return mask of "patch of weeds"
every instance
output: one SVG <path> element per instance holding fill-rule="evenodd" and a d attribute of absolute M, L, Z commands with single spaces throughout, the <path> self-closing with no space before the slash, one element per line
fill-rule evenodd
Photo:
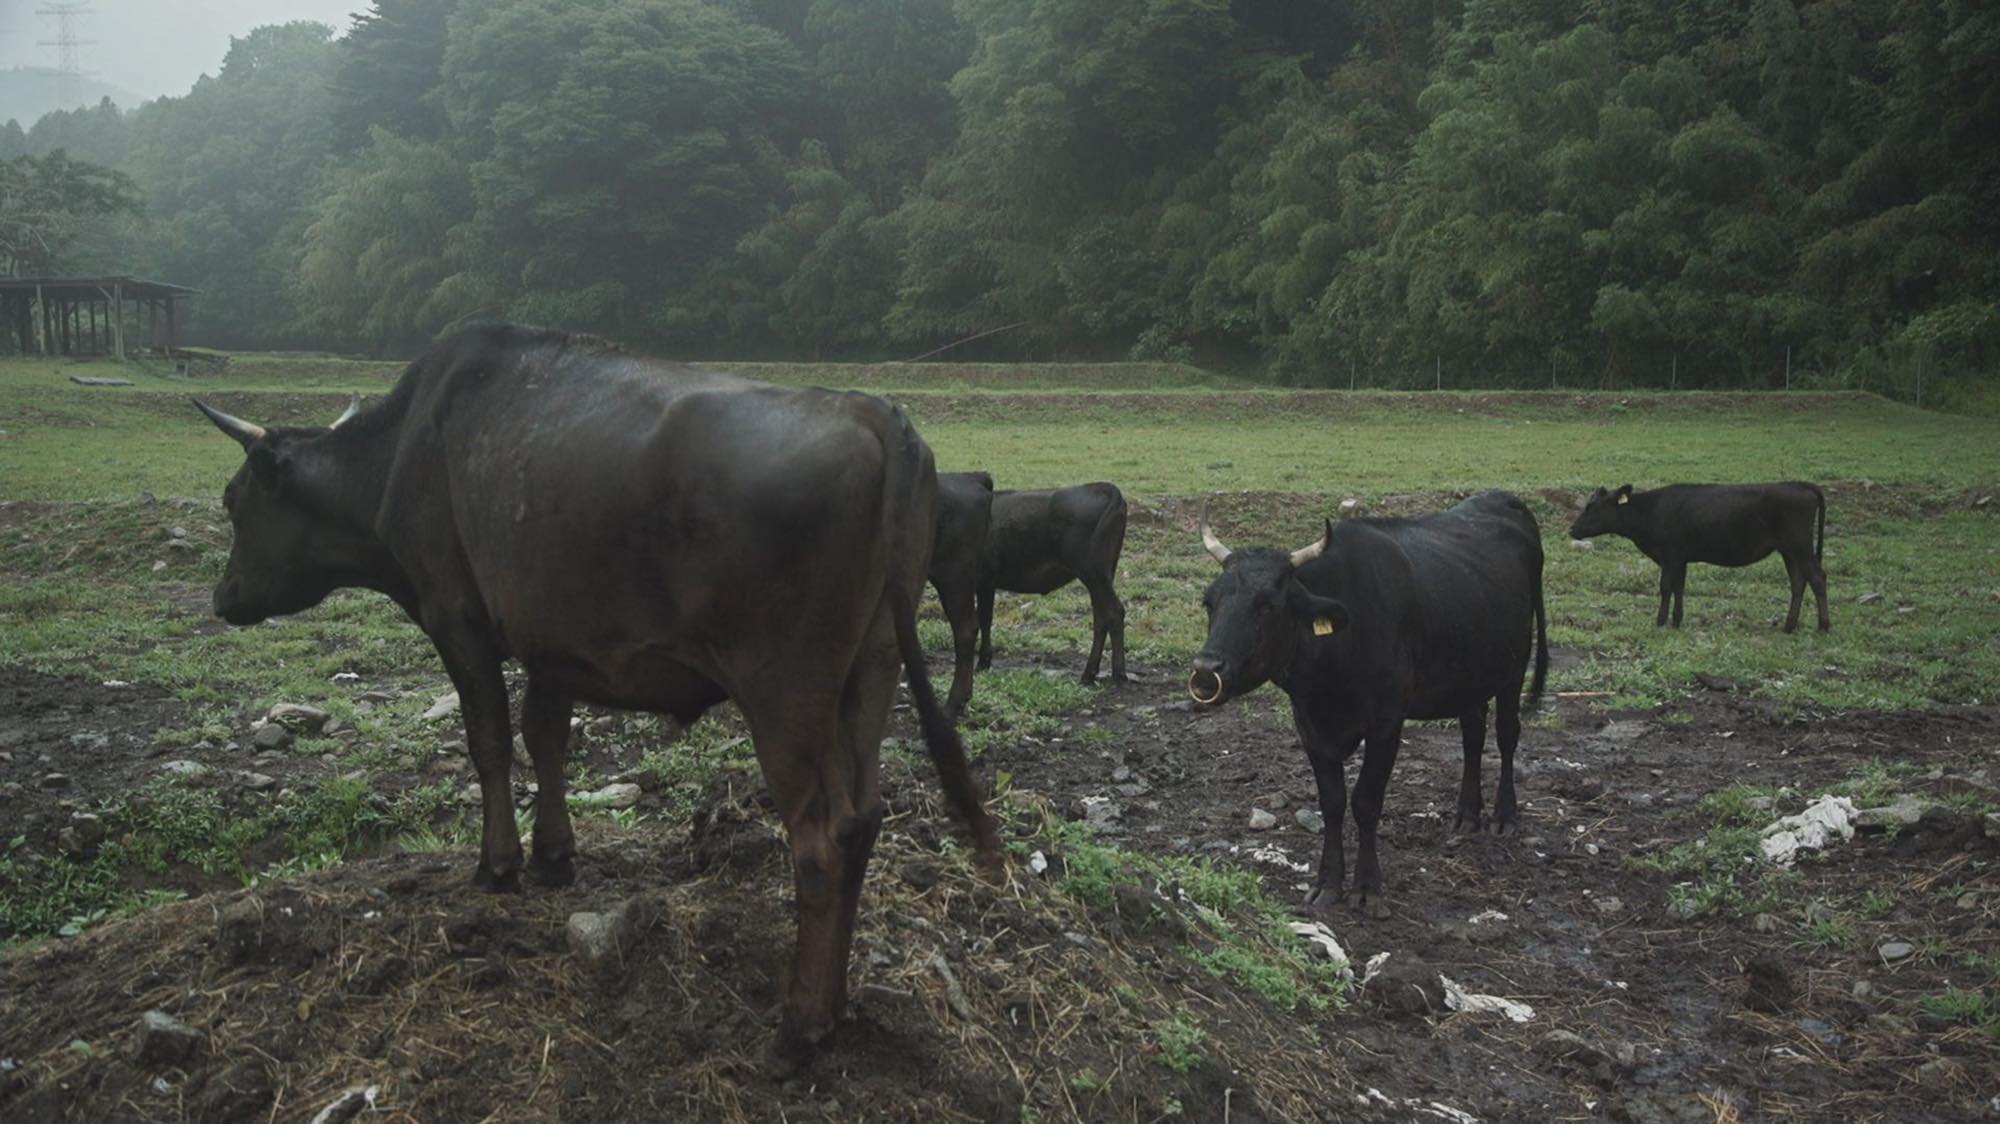
<path fill-rule="evenodd" d="M 1099 1092 L 1108 1087 L 1109 1082 L 1092 1068 L 1087 1066 L 1070 1077 L 1069 1084 L 1073 1089 L 1087 1093 Z"/>
<path fill-rule="evenodd" d="M 1098 690 L 1066 676 L 1047 675 L 1038 670 L 1022 669 L 988 673 L 980 678 L 961 725 L 961 735 L 970 753 L 977 754 L 992 746 L 1014 742 L 1024 738 L 1047 739 L 1063 734 L 1063 717 L 1088 703 Z"/>
<path fill-rule="evenodd" d="M 1191 1015 L 1182 1012 L 1169 1019 L 1156 1022 L 1153 1027 L 1158 1046 L 1161 1063 L 1175 1072 L 1184 1074 L 1192 1070 L 1201 1060 L 1200 1048 L 1205 1039 L 1205 1033 Z"/>
<path fill-rule="evenodd" d="M 1896 904 L 1895 896 L 1872 888 L 1863 898 L 1859 907 L 1859 913 L 1862 918 L 1868 920 L 1878 920 L 1885 917 L 1892 912 Z"/>
<path fill-rule="evenodd" d="M 1808 923 L 1804 930 L 1804 939 L 1806 943 L 1831 951 L 1838 951 L 1855 946 L 1858 934 L 1856 924 L 1852 917 L 1845 915 L 1834 915 L 1817 918 Z"/>
<path fill-rule="evenodd" d="M 1080 835 L 1082 828 L 1062 841 L 1064 873 L 1057 886 L 1061 892 L 1087 905 L 1098 908 L 1109 908 L 1116 886 L 1136 882 L 1137 875 L 1127 861 L 1128 856 L 1116 849 L 1086 841 Z"/>
<path fill-rule="evenodd" d="M 1702 838 L 1628 860 L 1628 867 L 1635 872 L 1678 880 L 1668 892 L 1677 916 L 1688 918 L 1714 913 L 1745 912 L 1767 909 L 1780 895 L 1783 873 L 1766 867 L 1758 860 L 1760 833 L 1757 827 L 1718 825 L 1710 828 Z"/>
<path fill-rule="evenodd" d="M 1699 813 L 1725 827 L 1743 827 L 1768 823 L 1773 817 L 1774 799 L 1779 793 L 1771 787 L 1747 784 L 1737 784 L 1711 793 L 1703 798 L 1697 808 Z"/>
<path fill-rule="evenodd" d="M 1885 762 L 1879 759 L 1872 759 L 1859 767 L 1846 779 L 1826 790 L 1832 795 L 1849 797 L 1858 808 L 1874 807 L 1888 804 L 1905 791 L 1909 782 L 1922 774 L 1924 768 L 1912 762 Z"/>
<path fill-rule="evenodd" d="M 2000 1036 L 2000 1005 L 1985 991 L 1948 987 L 1944 992 L 1919 997 L 1914 1001 L 1919 1009 L 1939 1019 L 1981 1028 L 1989 1035 Z"/>
<path fill-rule="evenodd" d="M 754 765 L 755 752 L 742 721 L 733 707 L 720 707 L 684 731 L 667 746 L 645 751 L 635 771 L 647 777 L 665 794 L 677 816 L 685 816 L 708 785 L 726 769 Z"/>
<path fill-rule="evenodd" d="M 1241 947 L 1230 945 L 1223 945 L 1208 951 L 1194 950 L 1191 954 L 1193 959 L 1213 975 L 1249 987 L 1283 1010 L 1292 1010 L 1300 1003 L 1302 996 L 1295 973 L 1289 968 Z"/>
<path fill-rule="evenodd" d="M 1076 734 L 1077 741 L 1083 746 L 1089 748 L 1101 748 L 1116 743 L 1118 739 L 1117 735 L 1109 729 L 1101 726 L 1092 725 L 1084 728 Z"/>

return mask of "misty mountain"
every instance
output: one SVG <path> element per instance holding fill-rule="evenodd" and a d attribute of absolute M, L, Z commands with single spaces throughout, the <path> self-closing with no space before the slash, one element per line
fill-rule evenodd
<path fill-rule="evenodd" d="M 94 105 L 107 96 L 120 106 L 128 109 L 138 105 L 142 98 L 124 89 L 88 77 L 71 77 L 51 68 L 17 67 L 0 70 L 0 124 L 10 119 L 17 121 L 25 130 L 48 112 Z"/>

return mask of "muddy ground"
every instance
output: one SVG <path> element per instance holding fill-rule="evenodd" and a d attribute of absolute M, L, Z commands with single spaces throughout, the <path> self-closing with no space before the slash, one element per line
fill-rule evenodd
<path fill-rule="evenodd" d="M 377 1107 L 402 1119 L 1403 1119 L 1461 1112 L 1483 1120 L 1980 1119 L 2000 1106 L 2000 1047 L 1986 1031 L 1917 1004 L 1954 988 L 1991 996 L 1992 983 L 1967 965 L 2000 953 L 1998 853 L 1974 808 L 2000 770 L 2000 711 L 1986 707 L 1798 721 L 1723 684 L 1670 712 L 1601 712 L 1588 700 L 1558 699 L 1525 731 L 1519 771 L 1524 827 L 1505 837 L 1450 832 L 1461 750 L 1454 727 L 1412 727 L 1397 764 L 1383 826 L 1387 916 L 1342 907 L 1334 928 L 1357 964 L 1381 951 L 1421 960 L 1467 987 L 1531 1004 L 1527 1023 L 1359 995 L 1342 1009 L 1282 1011 L 1187 964 L 1176 929 L 1065 899 L 1053 882 L 1018 859 L 1008 886 L 982 885 L 959 858 L 928 767 L 890 760 L 891 820 L 871 876 L 853 968 L 855 1018 L 812 1072 L 774 1077 L 765 1057 L 790 938 L 785 855 L 752 779 L 732 776 L 697 808 L 695 829 L 588 827 L 575 888 L 484 898 L 464 885 L 471 853 L 390 854 L 247 892 L 187 869 L 159 881 L 202 896 L 11 953 L 0 965 L 0 1119 L 307 1119 L 351 1088 L 376 1087 Z M 1282 900 L 1296 900 L 1319 845 L 1298 814 L 1316 808 L 1310 776 L 1271 688 L 1214 712 L 1183 704 L 1170 668 L 1138 668 L 1140 682 L 1101 691 L 1054 736 L 990 751 L 982 767 L 1010 774 L 1017 839 L 1028 807 L 1082 820 L 1093 802 L 1104 843 L 1254 867 Z M 209 765 L 201 783 L 229 786 L 251 770 L 291 787 L 314 784 L 334 763 L 223 745 L 161 753 L 152 742 L 180 708 L 165 692 L 0 671 L 0 803 L 7 830 L 49 849 L 70 812 L 140 784 L 170 758 Z M 1631 860 L 1704 835 L 1701 796 L 1737 783 L 1791 786 L 1773 816 L 1874 762 L 1913 763 L 1906 791 L 1943 802 L 1895 833 L 1866 834 L 1805 864 L 1761 927 L 1742 912 L 1674 919 L 1668 878 L 1633 871 Z M 573 909 L 604 909 L 639 895 L 663 915 L 620 967 L 593 974 L 566 953 L 563 923 Z M 148 1008 L 168 1011 L 207 1035 L 185 1059 L 138 1062 L 134 1025 Z M 1158 1025 L 1178 1009 L 1196 1010 L 1207 1037 L 1186 1073 L 1161 1064 Z M 380 789 L 471 775 L 448 755 L 419 772 L 373 779 Z M 1276 829 L 1250 830 L 1252 806 L 1275 813 Z M 1899 940 L 1914 951 L 1888 964 L 1879 949 Z"/>

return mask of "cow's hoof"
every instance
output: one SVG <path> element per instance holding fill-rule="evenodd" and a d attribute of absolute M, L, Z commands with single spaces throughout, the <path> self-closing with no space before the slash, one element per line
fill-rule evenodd
<path fill-rule="evenodd" d="M 529 880 L 540 886 L 554 888 L 564 887 L 572 884 L 575 878 L 574 857 L 571 853 L 551 858 L 532 857 L 527 864 L 526 873 Z"/>
<path fill-rule="evenodd" d="M 1338 888 L 1317 887 L 1293 907 L 1293 913 L 1304 919 L 1331 923 L 1335 919 L 1337 908 L 1345 899 L 1344 889 Z"/>
<path fill-rule="evenodd" d="M 481 892 L 519 894 L 522 888 L 519 868 L 497 873 L 483 863 L 475 871 L 472 878 L 473 887 Z"/>
<path fill-rule="evenodd" d="M 1362 898 L 1359 903 L 1359 910 L 1365 918 L 1378 921 L 1387 921 L 1391 915 L 1387 902 L 1383 899 L 1379 893 L 1371 893 Z"/>
<path fill-rule="evenodd" d="M 1496 817 L 1492 824 L 1492 832 L 1496 837 L 1503 836 L 1516 832 L 1518 825 L 1517 818 L 1510 816 Z"/>
<path fill-rule="evenodd" d="M 1111 682 L 1118 684 L 1127 684 L 1134 681 L 1133 677 L 1121 672 L 1114 672 L 1110 677 Z"/>
<path fill-rule="evenodd" d="M 1481 833 L 1484 829 L 1484 822 L 1482 812 L 1476 809 L 1468 811 L 1462 809 L 1458 813 L 1454 823 L 1454 832 L 1468 835 Z"/>
<path fill-rule="evenodd" d="M 822 1045 L 829 1033 L 828 1029 L 802 1031 L 782 1025 L 767 1054 L 767 1067 L 775 1079 L 784 1080 L 797 1076 L 811 1067 L 820 1055 Z"/>

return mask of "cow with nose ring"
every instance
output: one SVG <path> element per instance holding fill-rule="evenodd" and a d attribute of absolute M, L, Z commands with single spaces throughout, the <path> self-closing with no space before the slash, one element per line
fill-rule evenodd
<path fill-rule="evenodd" d="M 1546 680 L 1547 654 L 1540 531 L 1534 518 L 1519 498 L 1496 490 L 1473 497 L 1447 511 L 1411 518 L 1328 521 L 1318 541 L 1292 552 L 1262 546 L 1231 551 L 1211 529 L 1205 504 L 1199 526 L 1205 548 L 1223 567 L 1203 596 L 1209 631 L 1187 682 L 1196 703 L 1215 707 L 1271 681 L 1288 694 L 1296 727 L 1313 772 L 1326 825 L 1319 868 L 1303 910 L 1323 914 L 1345 897 L 1344 813 L 1349 802 L 1343 765 L 1358 745 L 1366 745 L 1352 799 L 1359 843 L 1354 886 L 1364 906 L 1380 913 L 1381 872 L 1376 839 L 1385 793 L 1407 719 L 1457 719 L 1465 755 L 1455 826 L 1474 832 L 1483 826 L 1480 764 L 1490 706 L 1495 712 L 1501 768 L 1492 826 L 1504 832 L 1518 821 L 1512 762 L 1520 731 L 1521 694 L 1531 656 L 1535 665 L 1529 704 L 1538 701 Z"/>

